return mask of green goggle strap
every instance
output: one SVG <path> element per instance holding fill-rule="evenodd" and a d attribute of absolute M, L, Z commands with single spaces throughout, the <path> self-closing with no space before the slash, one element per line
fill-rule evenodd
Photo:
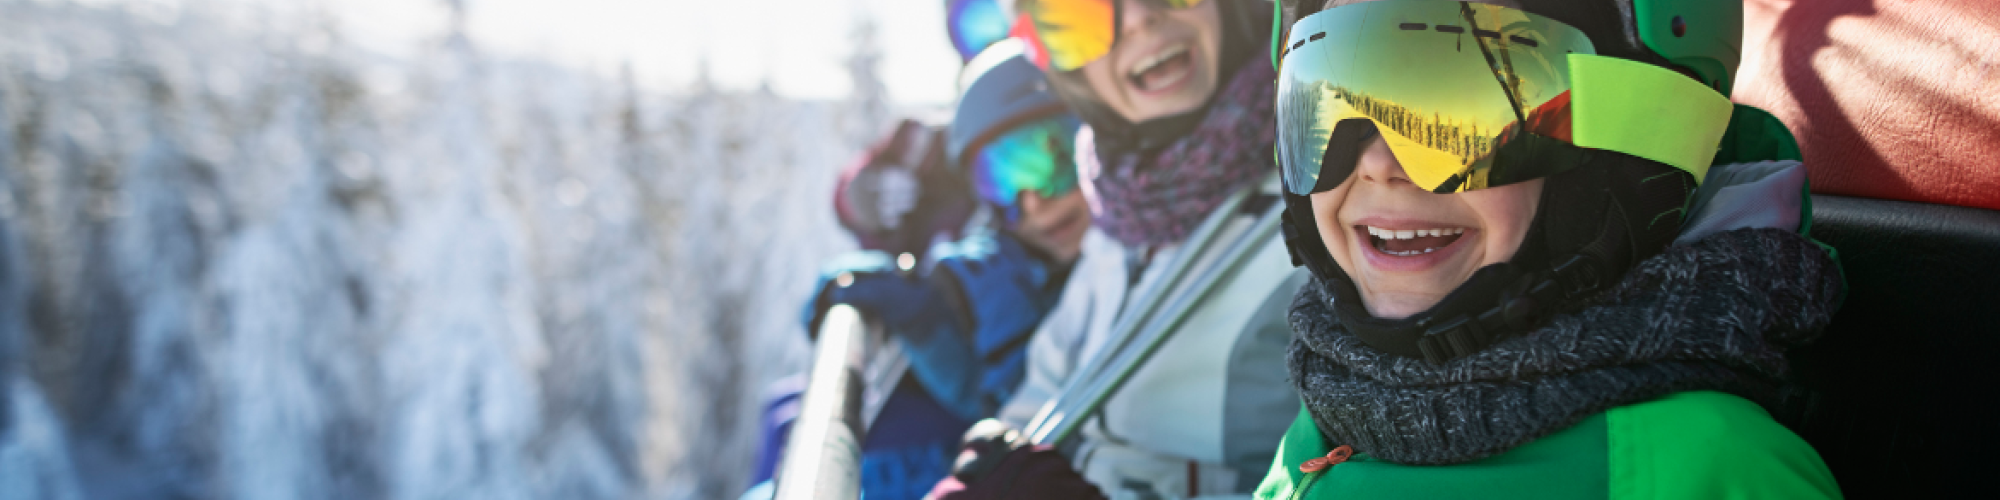
<path fill-rule="evenodd" d="M 1570 70 L 1572 134 L 1573 145 L 1588 148 L 1615 151 L 1663 163 L 1692 174 L 1698 184 L 1702 181 L 1716 155 L 1735 106 L 1729 99 L 1703 84 L 1671 70 L 1648 64 L 1611 57 L 1571 53 L 1567 57 Z"/>
<path fill-rule="evenodd" d="M 1282 9 L 1282 0 L 1272 1 L 1273 7 L 1273 15 L 1271 35 L 1270 50 L 1272 68 L 1278 68 L 1280 59 L 1280 48 L 1283 42 Z"/>

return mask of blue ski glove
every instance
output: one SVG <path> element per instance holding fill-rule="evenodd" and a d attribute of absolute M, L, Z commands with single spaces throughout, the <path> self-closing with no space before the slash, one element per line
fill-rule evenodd
<path fill-rule="evenodd" d="M 972 344 L 969 325 L 956 302 L 956 290 L 946 291 L 938 283 L 895 265 L 894 258 L 879 252 L 859 252 L 838 257 L 823 271 L 815 298 L 809 302 L 803 315 L 809 332 L 816 337 L 819 323 L 832 305 L 843 303 L 856 307 L 867 317 L 880 321 L 889 334 L 903 340 L 912 374 L 939 403 L 968 422 L 983 417 L 978 391 L 981 374 L 979 358 Z"/>
<path fill-rule="evenodd" d="M 844 303 L 855 307 L 868 317 L 879 321 L 893 333 L 902 333 L 913 328 L 929 329 L 939 325 L 961 321 L 952 306 L 937 293 L 934 284 L 920 276 L 915 270 L 903 270 L 896 265 L 894 257 L 882 252 L 860 251 L 837 256 L 824 267 L 815 287 L 815 295 L 801 315 L 810 336 L 816 337 L 825 313 L 834 305 Z"/>

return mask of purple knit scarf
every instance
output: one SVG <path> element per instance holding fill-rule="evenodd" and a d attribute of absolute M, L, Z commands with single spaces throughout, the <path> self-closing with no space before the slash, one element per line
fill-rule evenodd
<path fill-rule="evenodd" d="M 1192 133 L 1162 148 L 1149 151 L 1098 151 L 1092 133 L 1087 126 L 1078 137 L 1079 174 L 1087 180 L 1082 186 L 1099 228 L 1129 248 L 1178 243 L 1229 195 L 1255 182 L 1274 167 L 1273 147 L 1276 127 L 1274 109 L 1275 73 L 1269 65 L 1251 61 L 1233 75 Z"/>

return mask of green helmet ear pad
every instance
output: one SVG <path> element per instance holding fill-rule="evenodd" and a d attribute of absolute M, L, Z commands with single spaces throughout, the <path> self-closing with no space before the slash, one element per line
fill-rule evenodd
<path fill-rule="evenodd" d="M 1641 41 L 1651 50 L 1675 64 L 1693 70 L 1701 81 L 1725 95 L 1729 95 L 1741 57 L 1743 21 L 1741 0 L 1632 0 L 1635 24 Z"/>

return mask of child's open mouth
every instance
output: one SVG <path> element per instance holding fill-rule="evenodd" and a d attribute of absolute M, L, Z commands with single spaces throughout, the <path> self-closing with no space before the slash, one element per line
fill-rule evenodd
<path fill-rule="evenodd" d="M 1387 229 L 1364 225 L 1358 227 L 1367 232 L 1369 241 L 1372 247 L 1386 255 L 1404 257 L 1428 254 L 1447 247 L 1458 240 L 1464 232 L 1465 228 L 1397 229 Z"/>
<path fill-rule="evenodd" d="M 1134 65 L 1128 77 L 1132 86 L 1141 92 L 1152 93 L 1168 89 L 1183 81 L 1192 73 L 1193 65 L 1187 44 L 1178 44 L 1147 57 Z"/>

